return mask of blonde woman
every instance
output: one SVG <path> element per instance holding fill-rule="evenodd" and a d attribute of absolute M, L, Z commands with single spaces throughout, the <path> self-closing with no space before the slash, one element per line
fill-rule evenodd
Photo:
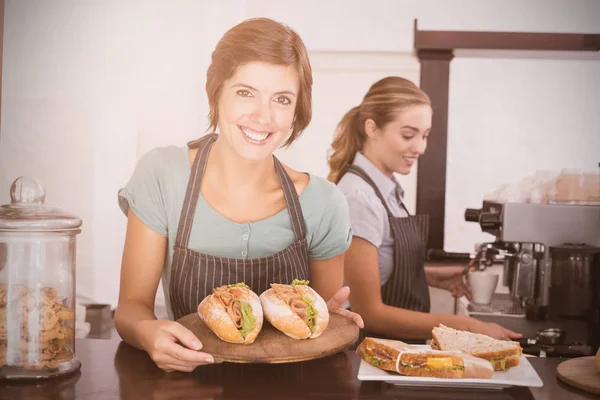
<path fill-rule="evenodd" d="M 521 336 L 496 324 L 486 323 L 464 316 L 430 314 L 429 285 L 449 290 L 456 298 L 469 293 L 461 274 L 463 267 L 423 267 L 428 233 L 428 219 L 426 215 L 410 215 L 403 203 L 404 192 L 393 174 L 409 174 L 418 157 L 425 152 L 432 124 L 432 109 L 430 100 L 424 92 L 410 81 L 399 77 L 387 77 L 372 85 L 361 103 L 347 112 L 339 124 L 329 157 L 330 171 L 329 180 L 337 184 L 347 198 L 354 237 L 345 257 L 345 280 L 351 290 L 349 301 L 351 309 L 363 316 L 365 327 L 364 335 L 414 341 L 430 338 L 432 328 L 440 323 L 459 329 L 485 334 L 502 339 L 517 338 Z"/>

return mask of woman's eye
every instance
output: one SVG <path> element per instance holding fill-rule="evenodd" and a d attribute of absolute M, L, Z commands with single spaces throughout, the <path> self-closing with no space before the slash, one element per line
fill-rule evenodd
<path fill-rule="evenodd" d="M 290 99 L 284 96 L 279 96 L 281 97 L 276 98 L 276 102 L 283 105 L 287 105 L 291 104 L 291 103 Z"/>
<path fill-rule="evenodd" d="M 241 96 L 244 97 L 252 97 L 252 94 L 247 90 L 238 90 L 236 93 Z"/>
<path fill-rule="evenodd" d="M 411 140 L 414 136 L 407 135 L 403 135 L 403 138 L 406 140 Z"/>

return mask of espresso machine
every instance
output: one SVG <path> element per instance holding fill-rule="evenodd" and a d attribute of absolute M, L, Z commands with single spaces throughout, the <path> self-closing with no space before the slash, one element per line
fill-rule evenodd
<path fill-rule="evenodd" d="M 595 352 L 600 344 L 600 204 L 556 204 L 504 203 L 485 201 L 480 209 L 466 209 L 465 220 L 478 223 L 483 231 L 495 235 L 495 241 L 480 245 L 474 257 L 475 265 L 482 269 L 501 259 L 503 265 L 503 285 L 509 289 L 505 298 L 511 305 L 511 311 L 502 316 L 503 310 L 494 308 L 493 303 L 484 310 L 475 308 L 473 313 L 477 318 L 497 323 L 526 334 L 522 344 L 526 352 L 528 345 L 550 344 L 562 356 L 570 356 L 566 352 L 579 344 L 583 355 Z"/>

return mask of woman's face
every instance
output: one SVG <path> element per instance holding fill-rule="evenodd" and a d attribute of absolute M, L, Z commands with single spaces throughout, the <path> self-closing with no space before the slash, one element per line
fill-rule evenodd
<path fill-rule="evenodd" d="M 250 62 L 239 67 L 231 78 L 225 81 L 222 87 L 218 103 L 218 118 L 219 134 L 239 156 L 249 160 L 262 160 L 270 156 L 281 144 L 289 136 L 294 118 L 299 88 L 299 79 L 298 74 L 294 66 L 287 66 L 277 65 L 260 62 Z"/>
<path fill-rule="evenodd" d="M 376 159 L 376 164 L 386 175 L 391 176 L 393 172 L 405 175 L 410 173 L 412 168 L 419 156 L 425 152 L 427 145 L 427 139 L 432 125 L 432 108 L 428 105 L 416 105 L 404 109 L 399 112 L 396 118 L 382 128 L 375 127 L 372 120 L 367 120 L 365 127 L 367 131 L 371 130 L 369 137 L 369 145 L 372 149 L 371 153 Z"/>

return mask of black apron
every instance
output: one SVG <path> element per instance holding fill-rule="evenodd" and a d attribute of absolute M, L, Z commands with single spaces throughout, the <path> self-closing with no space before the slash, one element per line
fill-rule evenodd
<path fill-rule="evenodd" d="M 393 270 L 388 280 L 381 288 L 382 301 L 385 305 L 421 312 L 430 312 L 430 301 L 429 290 L 425 275 L 424 264 L 429 230 L 428 215 L 417 215 L 411 216 L 406 207 L 402 204 L 408 215 L 407 217 L 395 217 L 390 211 L 384 198 L 374 182 L 362 168 L 352 164 L 346 171 L 357 175 L 371 186 L 382 203 L 387 213 L 394 242 L 393 259 Z M 385 338 L 382 334 L 370 333 L 362 330 L 359 342 L 366 336 Z M 402 340 L 411 343 L 424 343 L 424 341 L 406 340 L 395 338 L 388 339 Z"/>
<path fill-rule="evenodd" d="M 258 295 L 270 288 L 271 283 L 290 284 L 294 279 L 309 280 L 309 263 L 306 236 L 306 228 L 300 203 L 293 182 L 279 161 L 274 157 L 275 167 L 281 182 L 295 238 L 295 242 L 283 250 L 271 256 L 253 259 L 239 259 L 213 256 L 196 252 L 188 249 L 189 240 L 203 175 L 206 167 L 210 149 L 217 138 L 217 134 L 210 134 L 188 144 L 190 148 L 198 147 L 198 151 L 193 162 L 179 222 L 171 270 L 169 290 L 170 304 L 175 320 L 192 313 L 196 313 L 199 304 L 204 298 L 212 293 L 213 288 L 223 285 L 244 282 Z"/>

